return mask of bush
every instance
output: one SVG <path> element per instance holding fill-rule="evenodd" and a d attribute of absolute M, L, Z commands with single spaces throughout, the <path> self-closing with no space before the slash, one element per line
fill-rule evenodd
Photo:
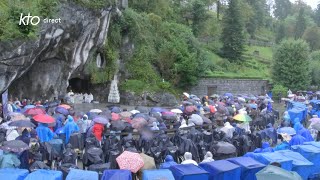
<path fill-rule="evenodd" d="M 287 94 L 288 88 L 285 87 L 281 85 L 277 84 L 276 86 L 275 84 L 272 90 L 273 96 L 274 94 L 275 99 L 279 99 L 279 95 L 278 97 L 279 93 L 283 96 L 281 97 L 283 97 Z"/>

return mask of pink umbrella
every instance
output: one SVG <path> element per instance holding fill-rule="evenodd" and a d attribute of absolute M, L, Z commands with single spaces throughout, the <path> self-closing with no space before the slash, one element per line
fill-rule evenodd
<path fill-rule="evenodd" d="M 111 113 L 111 120 L 116 121 L 121 119 L 120 115 L 116 113 Z"/>
<path fill-rule="evenodd" d="M 187 113 L 191 113 L 198 110 L 197 109 L 195 106 L 187 106 L 185 109 L 185 110 Z"/>
<path fill-rule="evenodd" d="M 146 120 L 145 119 L 141 117 L 136 117 L 138 118 L 133 118 L 131 122 L 133 128 L 136 129 L 140 129 L 146 125 L 148 124 Z"/>
<path fill-rule="evenodd" d="M 316 123 L 320 122 L 320 118 L 312 118 L 308 120 L 312 123 Z"/>
<path fill-rule="evenodd" d="M 144 165 L 144 162 L 141 156 L 137 153 L 130 152 L 128 151 L 124 151 L 121 155 L 116 158 L 116 160 L 120 168 L 121 169 L 125 169 L 129 170 L 134 173 L 138 172 Z"/>

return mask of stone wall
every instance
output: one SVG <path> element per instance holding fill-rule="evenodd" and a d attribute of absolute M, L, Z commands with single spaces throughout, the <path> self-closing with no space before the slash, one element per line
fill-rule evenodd
<path fill-rule="evenodd" d="M 204 78 L 199 81 L 198 85 L 194 87 L 191 89 L 191 93 L 196 95 L 200 97 L 207 95 L 218 94 L 223 94 L 227 92 L 229 92 L 235 94 L 251 94 L 258 95 L 264 93 L 266 93 L 269 89 L 269 83 L 267 80 L 263 80 L 241 79 L 222 79 L 208 78 Z"/>

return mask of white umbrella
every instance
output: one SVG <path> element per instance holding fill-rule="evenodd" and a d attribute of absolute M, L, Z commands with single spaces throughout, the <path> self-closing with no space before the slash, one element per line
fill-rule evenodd
<path fill-rule="evenodd" d="M 99 109 L 91 109 L 90 112 L 93 113 L 101 113 L 103 111 Z"/>
<path fill-rule="evenodd" d="M 179 114 L 180 114 L 184 113 L 179 109 L 172 109 L 171 112 Z"/>
<path fill-rule="evenodd" d="M 140 113 L 140 111 L 136 110 L 131 110 L 130 113 L 135 114 Z"/>

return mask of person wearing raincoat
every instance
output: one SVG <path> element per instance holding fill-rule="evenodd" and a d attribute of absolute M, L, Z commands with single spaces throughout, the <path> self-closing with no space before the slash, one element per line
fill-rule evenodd
<path fill-rule="evenodd" d="M 204 159 L 202 162 L 203 163 L 211 162 L 214 161 L 212 153 L 209 151 L 205 154 Z"/>
<path fill-rule="evenodd" d="M 289 141 L 291 140 L 291 136 L 287 134 L 281 134 L 283 141 L 272 149 L 275 151 L 284 150 L 290 150 L 290 148 Z"/>
<path fill-rule="evenodd" d="M 39 123 L 37 128 L 36 129 L 37 135 L 41 143 L 43 142 L 47 142 L 53 139 L 54 135 L 54 133 L 48 128 L 48 124 L 40 123 Z"/>
<path fill-rule="evenodd" d="M 5 153 L 1 156 L 0 157 L 0 169 L 5 168 L 17 168 L 19 167 L 21 163 L 16 154 L 6 151 L 3 152 Z"/>
<path fill-rule="evenodd" d="M 178 164 L 176 163 L 171 155 L 167 155 L 165 158 L 165 162 L 160 165 L 160 169 L 169 169 L 171 166 L 176 165 Z"/>
<path fill-rule="evenodd" d="M 261 153 L 270 152 L 274 152 L 273 148 L 271 148 L 269 142 L 263 142 L 262 144 L 262 148 L 258 148 L 254 150 L 254 153 Z"/>
<path fill-rule="evenodd" d="M 192 159 L 192 154 L 189 152 L 185 152 L 184 157 L 185 160 L 182 162 L 180 163 L 183 164 L 193 164 L 197 166 L 198 166 L 198 163 Z"/>
<path fill-rule="evenodd" d="M 102 140 L 102 136 L 104 129 L 104 125 L 99 123 L 95 123 L 92 129 L 92 132 L 98 141 L 101 141 Z"/>
<path fill-rule="evenodd" d="M 65 125 L 63 129 L 63 131 L 65 134 L 65 144 L 68 144 L 69 142 L 70 136 L 73 134 L 71 133 L 75 133 L 79 131 L 79 127 L 78 126 L 74 121 L 73 117 L 69 115 L 68 115 L 67 119 L 67 123 Z"/>
<path fill-rule="evenodd" d="M 300 122 L 296 122 L 298 123 L 295 123 L 294 128 L 296 130 L 297 134 L 298 134 L 305 138 L 306 140 L 306 142 L 313 141 L 314 141 L 314 140 L 309 130 L 303 127 L 303 126 Z"/>
<path fill-rule="evenodd" d="M 299 134 L 296 134 L 296 136 L 295 134 L 289 142 L 290 147 L 291 146 L 296 145 L 300 145 L 305 144 L 303 143 L 308 141 L 304 138 L 304 137 Z"/>
<path fill-rule="evenodd" d="M 152 126 L 153 125 L 151 128 L 152 131 L 156 131 L 160 129 L 159 128 L 157 125 L 157 122 L 153 122 Z"/>

